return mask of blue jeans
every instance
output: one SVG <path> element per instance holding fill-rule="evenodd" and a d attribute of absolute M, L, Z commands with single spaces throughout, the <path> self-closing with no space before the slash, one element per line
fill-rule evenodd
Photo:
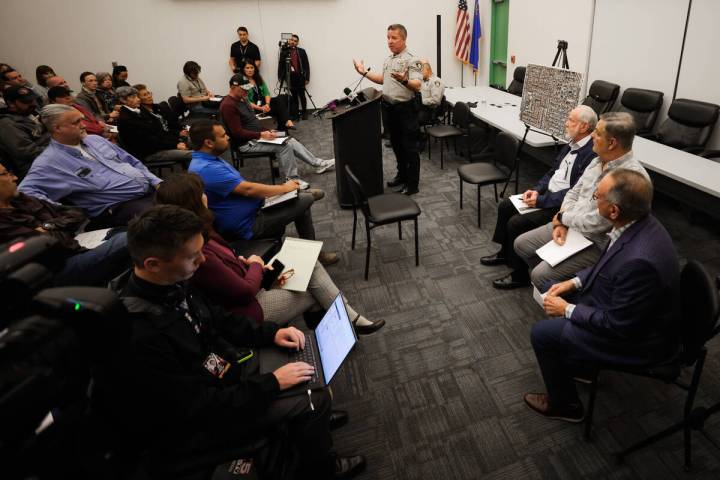
<path fill-rule="evenodd" d="M 131 262 L 128 250 L 126 233 L 122 232 L 115 235 L 95 248 L 72 256 L 67 259 L 64 268 L 55 276 L 54 281 L 55 286 L 97 286 L 104 287 L 108 282 L 131 266 Z"/>

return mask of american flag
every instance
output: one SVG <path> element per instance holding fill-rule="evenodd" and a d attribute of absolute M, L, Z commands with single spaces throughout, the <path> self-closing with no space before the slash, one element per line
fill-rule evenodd
<path fill-rule="evenodd" d="M 456 18 L 456 29 L 454 46 L 455 56 L 464 63 L 468 63 L 469 57 L 471 34 L 470 30 L 468 8 L 466 0 L 459 0 Z"/>

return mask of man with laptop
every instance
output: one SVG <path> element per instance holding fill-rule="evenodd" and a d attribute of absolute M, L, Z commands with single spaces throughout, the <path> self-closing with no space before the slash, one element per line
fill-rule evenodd
<path fill-rule="evenodd" d="M 233 315 L 209 302 L 187 283 L 203 260 L 203 222 L 193 213 L 177 206 L 161 205 L 148 210 L 131 222 L 128 231 L 128 246 L 135 268 L 113 282 L 112 287 L 122 299 L 132 318 L 130 367 L 133 386 L 132 405 L 127 407 L 143 438 L 148 441 L 150 470 L 154 477 L 208 471 L 208 478 L 216 466 L 239 458 L 241 447 L 268 435 L 282 424 L 287 425 L 293 447 L 299 454 L 298 478 L 349 478 L 366 466 L 363 456 L 341 457 L 332 452 L 330 430 L 346 421 L 347 416 L 331 411 L 331 399 L 326 389 L 307 384 L 317 373 L 323 377 L 321 385 L 326 385 L 356 340 L 342 333 L 351 328 L 340 299 L 321 323 L 322 329 L 312 341 L 316 359 L 322 359 L 322 373 L 305 362 L 289 361 L 288 352 L 306 350 L 306 335 L 294 327 L 283 328 L 268 321 L 259 326 L 246 317 Z M 267 352 L 256 347 L 273 347 L 286 356 L 270 371 L 261 369 Z M 339 337 L 328 340 L 326 329 Z M 299 388 L 300 394 L 287 394 L 294 387 Z"/>

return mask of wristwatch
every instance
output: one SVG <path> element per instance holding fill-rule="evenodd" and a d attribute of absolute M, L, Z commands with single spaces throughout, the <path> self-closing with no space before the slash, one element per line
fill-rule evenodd
<path fill-rule="evenodd" d="M 562 217 L 563 213 L 562 211 L 557 214 L 557 218 L 558 222 L 562 225 L 564 225 L 562 221 Z"/>
<path fill-rule="evenodd" d="M 48 230 L 53 230 L 55 229 L 55 225 L 51 223 L 46 222 L 42 224 L 42 228 L 45 230 L 50 231 Z"/>

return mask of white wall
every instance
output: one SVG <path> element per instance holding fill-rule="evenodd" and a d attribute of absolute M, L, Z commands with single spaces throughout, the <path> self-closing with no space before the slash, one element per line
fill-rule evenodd
<path fill-rule="evenodd" d="M 191 1 L 187 0 L 75 0 L 68 2 L 45 0 L 4 0 L 0 26 L 0 61 L 9 63 L 33 80 L 35 66 L 48 63 L 77 89 L 81 71 L 109 71 L 113 60 L 128 66 L 130 83 L 147 83 L 160 101 L 177 92 L 175 86 L 186 60 L 195 59 L 202 67 L 202 77 L 213 92 L 224 93 L 231 73 L 227 64 L 230 44 L 237 39 L 235 31 L 240 24 L 248 27 L 252 41 L 259 45 L 264 63 L 262 72 L 271 89 L 276 85 L 277 45 L 281 32 L 297 32 L 310 57 L 312 78 L 308 88 L 318 106 L 341 95 L 344 87 L 358 78 L 352 66 L 352 57 L 361 58 L 375 70 L 381 69 L 383 60 L 389 53 L 385 41 L 386 27 L 391 23 L 403 23 L 409 30 L 408 46 L 415 55 L 428 57 L 434 67 L 436 59 L 436 14 L 442 14 L 443 78 L 448 85 L 459 85 L 461 66 L 452 54 L 457 3 L 452 1 L 422 0 L 410 1 L 366 0 L 362 2 L 347 0 L 230 1 L 224 0 Z M 485 36 L 481 41 L 481 67 L 478 77 L 478 84 L 487 84 L 490 17 L 489 2 L 484 1 L 481 16 Z"/>
<path fill-rule="evenodd" d="M 678 85 L 677 98 L 687 98 L 720 104 L 720 66 L 715 51 L 720 43 L 720 31 L 717 27 L 717 20 L 720 15 L 720 7 L 717 0 L 693 0 L 687 34 L 685 47 Z M 716 128 L 714 134 L 711 138 L 707 148 L 720 149 L 720 128 Z"/>
<path fill-rule="evenodd" d="M 656 125 L 660 124 L 664 118 L 671 102 L 679 63 L 688 4 L 688 0 L 631 0 L 602 0 L 597 2 L 590 60 L 589 81 L 600 79 L 621 85 L 620 96 L 625 88 L 633 87 L 650 89 L 664 92 L 664 104 Z"/>
<path fill-rule="evenodd" d="M 567 56 L 571 70 L 582 73 L 585 80 L 587 67 L 594 0 L 509 0 L 508 67 L 506 85 L 510 83 L 515 66 L 524 66 L 530 63 L 550 66 L 557 51 L 557 40 L 568 40 Z M 516 57 L 514 65 L 509 64 L 512 54 Z"/>

